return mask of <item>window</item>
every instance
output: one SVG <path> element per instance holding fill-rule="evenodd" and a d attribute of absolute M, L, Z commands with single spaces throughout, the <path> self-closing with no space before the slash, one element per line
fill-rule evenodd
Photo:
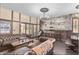
<path fill-rule="evenodd" d="M 11 29 L 11 24 L 10 26 L 11 23 L 7 21 L 0 21 L 0 33 L 3 34 L 10 33 Z"/>
<path fill-rule="evenodd" d="M 30 35 L 33 35 L 34 31 L 34 25 L 30 24 Z"/>
<path fill-rule="evenodd" d="M 73 26 L 73 33 L 79 33 L 79 19 L 77 18 L 73 18 L 72 22 Z"/>
<path fill-rule="evenodd" d="M 38 34 L 36 32 L 36 25 L 34 25 L 34 35 Z"/>
<path fill-rule="evenodd" d="M 25 34 L 25 24 L 21 24 L 21 34 Z"/>
<path fill-rule="evenodd" d="M 27 24 L 26 25 L 26 34 L 30 35 L 29 34 L 30 30 L 29 31 L 30 27 L 29 26 L 31 25 Z"/>
<path fill-rule="evenodd" d="M 13 22 L 13 34 L 19 34 L 19 22 Z"/>

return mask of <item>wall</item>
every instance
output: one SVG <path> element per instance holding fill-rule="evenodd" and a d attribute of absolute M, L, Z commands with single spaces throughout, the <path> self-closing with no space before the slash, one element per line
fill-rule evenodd
<path fill-rule="evenodd" d="M 44 30 L 50 30 L 48 29 L 53 30 L 72 30 L 72 20 L 70 15 L 66 15 L 68 16 L 63 16 L 55 18 L 49 19 L 51 20 L 43 21 L 42 28 Z"/>
<path fill-rule="evenodd" d="M 30 35 L 34 36 L 32 35 L 37 35 L 39 33 L 40 29 L 40 20 L 38 18 L 26 15 L 16 11 L 8 9 L 4 7 L 3 8 L 1 4 L 0 9 L 0 26 L 1 24 L 0 29 L 0 39 L 1 37 L 0 42 L 1 42 L 0 46 L 11 43 L 15 42 L 13 43 L 16 45 L 18 45 L 26 42 L 26 39 L 18 40 L 18 38 L 25 37 L 29 35 L 30 37 Z"/>
<path fill-rule="evenodd" d="M 10 9 L 8 9 L 4 7 L 1 5 L 0 6 L 0 21 L 7 21 L 5 22 L 9 21 L 7 22 L 11 23 L 11 29 L 10 33 L 7 34 L 26 34 L 31 35 L 35 34 L 40 31 L 40 22 L 39 24 L 40 20 L 38 18 L 26 15 L 16 11 L 14 11 Z M 0 30 L 0 34 L 3 34 L 1 32 Z M 3 33 L 6 34 L 8 33 Z M 29 26 L 29 27 L 28 28 L 28 26 Z"/>

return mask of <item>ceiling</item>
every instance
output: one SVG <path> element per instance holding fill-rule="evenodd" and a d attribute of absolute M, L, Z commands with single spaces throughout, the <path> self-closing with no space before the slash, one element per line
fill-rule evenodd
<path fill-rule="evenodd" d="M 41 8 L 45 7 L 49 9 L 49 12 L 48 10 L 47 15 L 52 16 L 50 17 L 54 17 L 55 15 L 55 17 L 67 14 L 74 13 L 78 12 L 78 9 L 74 8 L 77 7 L 75 6 L 79 4 L 74 3 L 2 3 L 1 5 L 7 8 L 9 8 L 15 11 L 21 12 L 27 15 L 36 17 L 40 17 L 42 14 L 40 11 Z"/>

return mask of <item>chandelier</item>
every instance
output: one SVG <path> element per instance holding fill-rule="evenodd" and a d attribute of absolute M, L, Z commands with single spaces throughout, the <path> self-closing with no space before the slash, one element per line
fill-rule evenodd
<path fill-rule="evenodd" d="M 79 9 L 79 5 L 78 6 L 77 4 L 76 9 Z"/>
<path fill-rule="evenodd" d="M 50 10 L 47 8 L 41 8 L 40 11 L 41 12 L 44 14 L 40 17 L 40 20 L 48 20 L 49 18 L 50 17 L 45 14 Z"/>

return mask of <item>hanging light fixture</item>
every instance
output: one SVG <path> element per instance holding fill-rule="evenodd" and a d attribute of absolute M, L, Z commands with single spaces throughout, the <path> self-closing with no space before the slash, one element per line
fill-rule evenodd
<path fill-rule="evenodd" d="M 79 9 L 79 5 L 78 6 L 77 4 L 76 9 Z"/>
<path fill-rule="evenodd" d="M 79 4 L 74 8 L 76 8 L 78 13 L 79 13 Z"/>
<path fill-rule="evenodd" d="M 40 18 L 40 20 L 48 20 L 49 16 L 46 15 L 46 11 L 47 12 L 50 10 L 47 8 L 41 8 L 40 10 L 43 14 Z"/>

